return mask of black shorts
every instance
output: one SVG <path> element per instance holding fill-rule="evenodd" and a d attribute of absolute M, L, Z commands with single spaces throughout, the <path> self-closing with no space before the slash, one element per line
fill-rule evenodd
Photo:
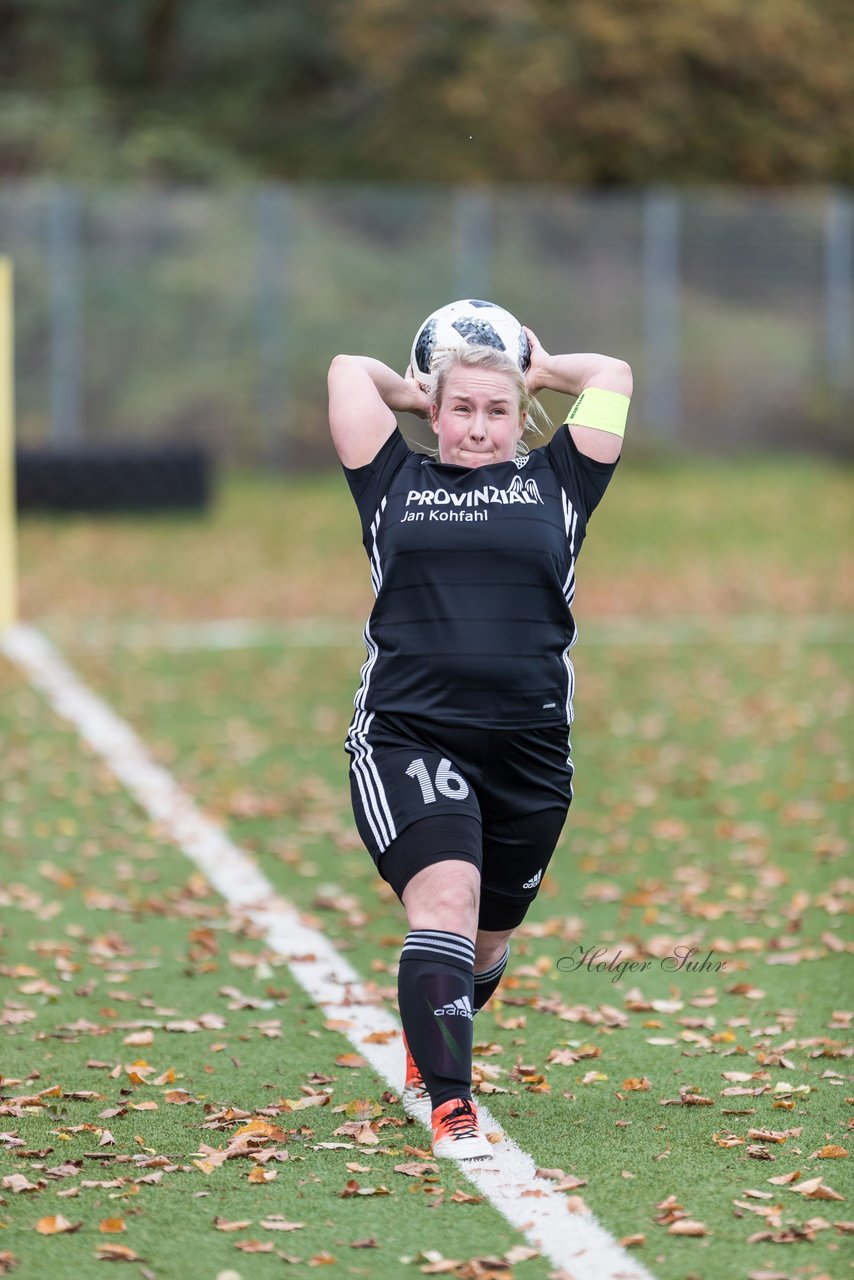
<path fill-rule="evenodd" d="M 567 727 L 559 725 L 531 729 L 499 730 L 443 725 L 415 717 L 357 711 L 344 746 L 351 757 L 350 772 L 352 802 L 357 827 L 380 872 L 400 898 L 411 877 L 428 865 L 447 859 L 470 861 L 481 872 L 480 928 L 500 930 L 520 924 L 536 894 L 557 843 L 572 799 L 572 766 Z"/>

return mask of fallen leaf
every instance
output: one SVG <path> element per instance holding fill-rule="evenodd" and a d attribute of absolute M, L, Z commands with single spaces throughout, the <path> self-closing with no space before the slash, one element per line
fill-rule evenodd
<path fill-rule="evenodd" d="M 359 1183 L 354 1179 L 350 1179 L 345 1185 L 341 1192 L 338 1193 L 340 1198 L 349 1198 L 355 1196 L 391 1195 L 391 1194 L 386 1186 L 370 1187 L 361 1187 Z"/>
<path fill-rule="evenodd" d="M 540 1256 L 537 1250 L 524 1245 L 516 1245 L 507 1250 L 503 1255 L 503 1260 L 507 1263 L 511 1265 L 534 1259 Z"/>
<path fill-rule="evenodd" d="M 154 1032 L 150 1029 L 132 1032 L 125 1037 L 122 1042 L 125 1046 L 140 1047 L 149 1046 L 153 1044 L 154 1038 Z"/>
<path fill-rule="evenodd" d="M 668 1233 L 676 1235 L 696 1237 L 710 1235 L 709 1230 L 703 1223 L 686 1218 L 681 1218 L 671 1223 L 668 1227 Z"/>
<path fill-rule="evenodd" d="M 216 1229 L 224 1232 L 230 1232 L 244 1229 L 252 1224 L 252 1220 L 230 1220 L 217 1216 L 214 1220 L 214 1225 Z"/>
<path fill-rule="evenodd" d="M 101 1221 L 99 1225 L 99 1232 L 106 1234 L 116 1234 L 126 1231 L 126 1222 L 121 1218 L 109 1218 Z"/>
<path fill-rule="evenodd" d="M 791 1187 L 793 1193 L 802 1195 L 810 1199 L 815 1199 L 844 1201 L 844 1196 L 824 1184 L 823 1184 L 821 1176 L 804 1181 L 798 1186 Z"/>
<path fill-rule="evenodd" d="M 406 1176 L 417 1177 L 422 1177 L 428 1173 L 435 1173 L 437 1169 L 436 1162 L 412 1162 L 399 1164 L 394 1166 L 394 1171 Z M 356 1166 L 352 1168 L 352 1170 L 350 1165 L 346 1166 L 353 1171 L 368 1171 L 360 1166 Z"/>
<path fill-rule="evenodd" d="M 34 1228 L 40 1235 L 52 1235 L 77 1232 L 82 1225 L 82 1221 L 75 1224 L 71 1223 L 61 1215 L 40 1217 Z"/>
<path fill-rule="evenodd" d="M 187 1104 L 196 1101 L 187 1091 L 180 1089 L 168 1090 L 164 1095 L 164 1102 L 168 1104 L 179 1105 Z"/>
<path fill-rule="evenodd" d="M 278 1142 L 287 1140 L 287 1132 L 280 1127 L 260 1118 L 256 1117 L 235 1131 L 231 1136 L 231 1140 L 248 1135 L 269 1138 Z"/>
<path fill-rule="evenodd" d="M 15 1194 L 27 1192 L 36 1191 L 40 1189 L 39 1185 L 31 1182 L 22 1174 L 13 1174 L 2 1177 L 2 1185 L 4 1189 L 10 1190 Z"/>
<path fill-rule="evenodd" d="M 719 1134 L 717 1133 L 712 1135 L 712 1139 L 719 1147 L 726 1148 L 744 1144 L 745 1140 L 741 1137 L 733 1134 Z"/>
<path fill-rule="evenodd" d="M 96 1250 L 96 1259 L 108 1261 L 125 1261 L 129 1262 L 142 1260 L 136 1252 L 127 1246 L 109 1243 L 107 1244 L 99 1245 Z"/>

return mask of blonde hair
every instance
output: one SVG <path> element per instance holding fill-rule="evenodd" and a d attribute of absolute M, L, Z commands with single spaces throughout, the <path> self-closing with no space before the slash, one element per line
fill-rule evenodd
<path fill-rule="evenodd" d="M 431 361 L 431 373 L 433 380 L 431 400 L 436 409 L 440 409 L 449 374 L 456 368 L 475 369 L 501 373 L 509 376 L 518 395 L 520 411 L 524 418 L 524 430 L 542 437 L 545 428 L 552 427 L 550 418 L 541 404 L 530 392 L 524 374 L 514 359 L 505 351 L 493 347 L 469 344 L 458 348 L 436 348 Z M 528 454 L 529 447 L 521 436 L 516 445 L 516 457 Z"/>

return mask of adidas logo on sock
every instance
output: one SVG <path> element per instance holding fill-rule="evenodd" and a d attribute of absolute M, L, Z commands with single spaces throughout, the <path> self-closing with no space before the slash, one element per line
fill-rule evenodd
<path fill-rule="evenodd" d="M 529 889 L 536 888 L 539 884 L 542 878 L 543 873 L 543 869 L 540 869 L 533 877 L 524 883 L 522 887 L 525 889 Z"/>
<path fill-rule="evenodd" d="M 436 1016 L 461 1016 L 473 1020 L 473 1013 L 471 1003 L 466 995 L 451 1002 L 447 1003 L 444 1007 L 438 1008 L 433 1011 Z"/>

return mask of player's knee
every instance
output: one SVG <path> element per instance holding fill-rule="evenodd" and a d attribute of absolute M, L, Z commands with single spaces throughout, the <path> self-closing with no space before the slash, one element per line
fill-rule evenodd
<path fill-rule="evenodd" d="M 410 929 L 439 929 L 443 931 L 454 932 L 473 938 L 477 927 L 479 896 L 479 881 L 476 869 L 468 865 L 453 869 L 446 863 L 426 868 L 412 879 L 404 892 L 403 899 Z"/>
<path fill-rule="evenodd" d="M 475 973 L 482 972 L 491 968 L 499 962 L 503 957 L 508 943 L 512 935 L 513 930 L 499 931 L 486 931 L 478 929 L 475 944 Z"/>

